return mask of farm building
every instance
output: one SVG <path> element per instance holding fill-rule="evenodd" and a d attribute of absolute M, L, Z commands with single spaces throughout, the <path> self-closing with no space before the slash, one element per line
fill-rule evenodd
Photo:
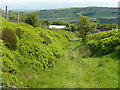
<path fill-rule="evenodd" d="M 49 28 L 52 29 L 65 29 L 66 27 L 67 26 L 59 25 L 49 25 Z"/>

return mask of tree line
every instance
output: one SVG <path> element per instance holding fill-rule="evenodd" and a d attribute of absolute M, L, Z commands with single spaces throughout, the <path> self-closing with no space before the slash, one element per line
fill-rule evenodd
<path fill-rule="evenodd" d="M 120 28 L 120 26 L 119 26 L 116 24 L 102 24 L 95 21 L 90 21 L 90 18 L 87 16 L 82 16 L 82 15 L 79 17 L 77 22 L 73 24 L 66 22 L 59 20 L 61 21 L 50 22 L 46 20 L 38 20 L 40 19 L 38 15 L 38 12 L 37 11 L 33 12 L 20 12 L 20 13 L 9 10 L 7 14 L 8 14 L 8 20 L 13 21 L 17 21 L 18 19 L 20 23 L 21 22 L 27 23 L 33 26 L 34 27 L 39 27 L 48 29 L 48 26 L 51 25 L 65 25 L 66 27 L 65 29 L 66 31 L 77 32 L 77 36 L 80 37 L 82 37 L 83 41 L 84 41 L 87 34 L 89 32 L 97 30 L 103 31 L 112 30 L 118 28 Z M 2 16 L 4 17 L 4 13 L 1 9 L 0 11 L 2 12 Z"/>

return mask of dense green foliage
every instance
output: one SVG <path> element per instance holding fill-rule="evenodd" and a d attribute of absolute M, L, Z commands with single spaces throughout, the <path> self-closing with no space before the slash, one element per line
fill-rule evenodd
<path fill-rule="evenodd" d="M 117 24 L 102 24 L 98 23 L 97 25 L 98 25 L 97 29 L 103 31 L 101 30 L 105 30 L 108 31 L 106 30 L 118 29 L 119 28 Z"/>
<path fill-rule="evenodd" d="M 85 7 L 81 8 L 72 8 L 58 9 L 44 10 L 40 10 L 39 13 L 40 18 L 43 19 L 50 21 L 53 21 L 51 22 L 61 20 L 67 22 L 72 22 L 70 23 L 76 22 L 80 15 L 87 16 L 91 18 L 92 19 L 98 19 L 100 23 L 116 24 L 117 24 L 118 8 L 114 8 L 102 7 Z"/>
<path fill-rule="evenodd" d="M 9 11 L 8 12 L 8 20 L 15 21 L 19 20 L 18 19 L 18 12 L 14 12 L 11 10 Z M 2 14 L 4 18 L 4 11 Z M 20 20 L 21 22 L 21 17 Z M 20 16 L 21 16 L 21 15 L 20 14 Z M 25 17 L 25 16 L 24 15 L 24 17 Z"/>
<path fill-rule="evenodd" d="M 33 26 L 33 27 L 37 27 L 38 25 L 38 17 L 36 13 L 30 13 L 26 16 L 25 21 L 25 23 L 27 23 Z"/>
<path fill-rule="evenodd" d="M 39 20 L 38 22 L 38 26 L 42 27 L 40 28 L 48 29 L 48 28 L 50 24 L 50 22 L 46 20 Z"/>
<path fill-rule="evenodd" d="M 3 31 L 2 37 L 3 35 L 3 40 L 0 40 L 0 41 L 2 45 L 2 72 L 3 70 L 2 77 L 2 83 L 3 87 L 5 85 L 9 86 L 14 85 L 18 87 L 17 85 L 20 83 L 20 78 L 16 76 L 25 74 L 18 68 L 22 65 L 28 65 L 28 66 L 36 71 L 37 70 L 44 69 L 49 67 L 53 67 L 57 61 L 56 57 L 57 58 L 63 55 L 63 53 L 62 51 L 66 48 L 64 47 L 68 46 L 69 35 L 65 35 L 58 32 L 48 30 L 39 28 L 40 27 L 34 28 L 28 24 L 20 23 L 12 23 L 7 21 L 2 18 L 1 17 L 2 23 L 2 33 Z M 8 47 L 8 43 L 10 47 Z"/>
<path fill-rule="evenodd" d="M 2 32 L 2 40 L 4 40 L 6 47 L 7 47 L 12 50 L 13 49 L 15 49 L 17 45 L 16 46 L 17 42 L 17 39 L 14 31 L 11 30 L 7 28 L 5 28 Z"/>
<path fill-rule="evenodd" d="M 119 49 L 120 43 L 120 29 L 115 29 L 117 30 L 114 30 L 110 32 L 100 32 L 95 34 L 89 35 L 87 35 L 86 41 L 86 45 L 90 48 L 92 48 L 90 49 L 94 52 L 92 53 L 98 53 L 102 55 L 103 55 L 113 52 L 117 50 L 119 52 L 118 55 L 120 54 L 120 47 Z"/>
<path fill-rule="evenodd" d="M 78 22 L 78 26 L 79 32 L 78 37 L 81 37 L 83 40 L 84 43 L 87 33 L 91 31 L 96 30 L 97 26 L 97 24 L 93 22 L 91 22 L 89 21 L 89 17 L 85 16 L 82 16 L 81 14 L 80 19 Z"/>
<path fill-rule="evenodd" d="M 116 17 L 117 18 L 112 17 L 114 18 L 111 17 L 109 18 L 98 18 L 96 19 L 100 22 L 98 23 L 103 23 L 106 24 L 104 23 L 109 24 L 118 24 L 119 19 Z M 117 12 L 116 13 L 117 15 Z"/>
<path fill-rule="evenodd" d="M 36 71 L 36 70 L 31 68 L 29 65 L 21 64 L 20 67 L 18 67 L 24 74 L 20 75 L 22 74 L 17 75 L 17 76 L 19 79 L 16 87 L 27 88 L 117 88 L 118 86 L 118 58 L 117 60 L 114 56 L 114 53 L 105 56 L 97 57 L 85 58 L 81 58 L 82 54 L 87 53 L 87 51 L 83 50 L 81 52 L 81 47 L 78 46 L 82 44 L 81 43 L 80 41 L 75 39 L 76 40 L 71 40 L 71 43 L 68 49 L 64 51 L 65 55 L 62 57 L 57 59 L 58 61 L 55 66 L 54 68 L 46 69 L 45 71 L 41 70 Z M 7 75 L 6 79 L 8 79 L 13 78 L 10 80 L 15 80 L 17 81 L 14 77 L 10 74 L 11 75 Z M 16 85 L 16 84 L 13 83 L 12 85 Z M 30 64 L 33 65 L 35 64 Z M 7 84 L 6 82 L 5 84 Z"/>
<path fill-rule="evenodd" d="M 22 23 L 13 23 L 9 22 L 2 18 L 0 18 L 2 22 L 2 34 L 0 33 L 1 38 L 0 43 L 1 47 L 0 48 L 2 47 L 2 51 L 0 51 L 2 55 L 2 81 L 0 82 L 3 87 L 11 87 L 11 86 L 19 88 L 117 88 L 118 86 L 118 63 L 120 51 L 120 30 L 118 29 L 114 30 L 110 32 L 101 32 L 94 34 L 88 35 L 87 34 L 84 45 L 82 39 L 79 40 L 77 37 L 74 37 L 74 34 L 70 32 L 62 30 L 49 30 L 37 27 L 35 28 L 32 26 L 28 24 Z M 93 55 L 97 55 L 94 57 L 89 57 Z M 102 54 L 102 56 L 99 55 Z"/>

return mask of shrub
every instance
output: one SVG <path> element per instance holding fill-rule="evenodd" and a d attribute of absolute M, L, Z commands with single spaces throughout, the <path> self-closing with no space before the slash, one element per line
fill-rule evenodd
<path fill-rule="evenodd" d="M 10 49 L 16 49 L 17 42 L 17 38 L 16 37 L 15 32 L 10 29 L 7 28 L 3 30 L 2 33 L 2 40 L 4 40 L 6 46 Z"/>
<path fill-rule="evenodd" d="M 2 32 L 0 32 L 0 39 L 2 39 Z"/>
<path fill-rule="evenodd" d="M 83 58 L 89 57 L 92 56 L 92 51 L 88 48 L 85 46 L 80 46 L 79 51 L 80 56 Z"/>
<path fill-rule="evenodd" d="M 115 51 L 117 49 L 115 49 L 119 44 L 120 46 L 120 38 L 119 34 L 120 34 L 119 30 L 115 30 L 111 32 L 102 32 L 90 35 L 88 35 L 86 39 L 86 44 L 85 42 L 86 46 L 89 46 L 87 47 L 91 48 L 91 50 L 95 53 L 102 54 L 103 55 L 108 54 Z"/>
<path fill-rule="evenodd" d="M 52 43 L 50 38 L 48 37 L 44 34 L 40 33 L 40 36 L 45 40 L 41 43 L 43 43 L 47 45 L 50 43 Z"/>
<path fill-rule="evenodd" d="M 29 13 L 25 19 L 25 23 L 27 23 L 33 26 L 33 27 L 37 27 L 38 25 L 38 15 L 34 13 Z"/>
<path fill-rule="evenodd" d="M 20 37 L 22 33 L 21 29 L 17 29 L 16 31 L 16 35 L 20 38 Z"/>

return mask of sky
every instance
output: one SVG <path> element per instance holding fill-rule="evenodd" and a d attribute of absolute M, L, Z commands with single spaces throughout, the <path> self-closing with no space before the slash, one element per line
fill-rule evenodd
<path fill-rule="evenodd" d="M 7 6 L 9 6 L 7 7 L 11 10 L 12 9 L 23 10 L 25 9 L 28 10 L 26 9 L 31 10 L 36 10 L 51 9 L 63 8 L 78 7 L 86 7 L 91 6 L 106 7 L 118 7 L 118 3 L 120 0 L 0 0 L 0 8 L 4 9 L 6 5 Z"/>

